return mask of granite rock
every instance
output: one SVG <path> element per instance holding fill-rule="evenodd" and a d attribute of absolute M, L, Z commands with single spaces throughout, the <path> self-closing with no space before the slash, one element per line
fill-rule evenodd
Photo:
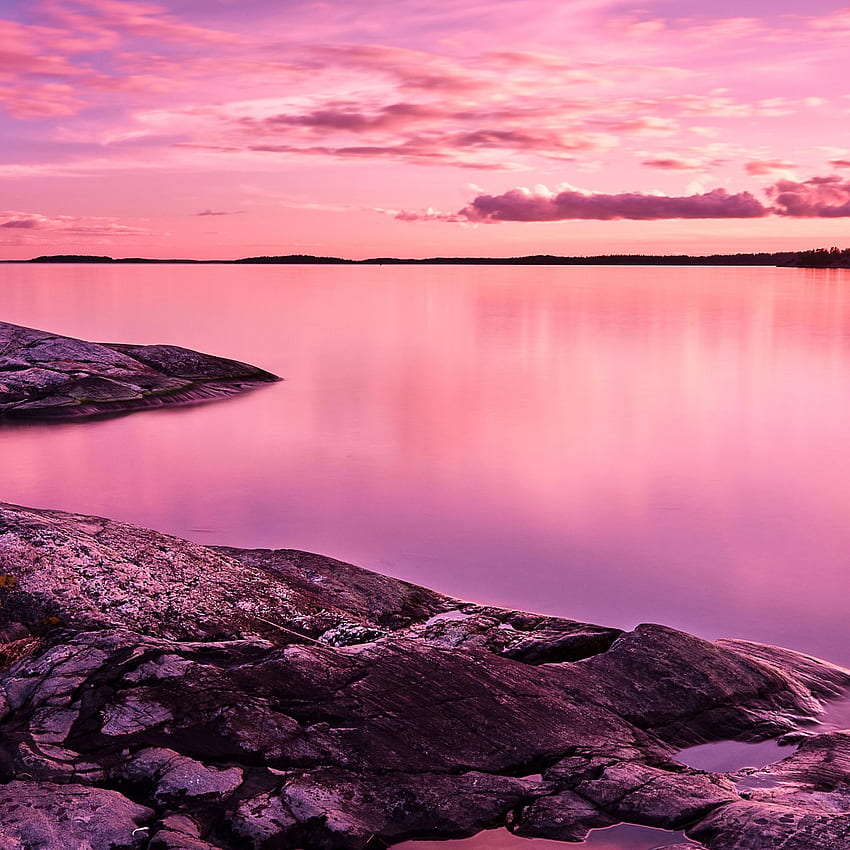
<path fill-rule="evenodd" d="M 5 850 L 100 850 L 138 850 L 140 843 L 134 831 L 154 817 L 154 812 L 149 808 L 135 804 L 116 791 L 74 784 L 59 785 L 22 781 L 11 781 L 0 786 L 0 849 Z"/>
<path fill-rule="evenodd" d="M 125 412 L 154 407 L 181 405 L 220 398 L 280 379 L 275 375 L 247 364 L 168 345 L 141 346 L 90 342 L 6 323 L 0 321 L 0 420 L 39 419 L 62 420 Z"/>
<path fill-rule="evenodd" d="M 16 648 L 0 656 L 0 789 L 10 802 L 0 806 L 0 847 L 149 847 L 161 850 L 371 850 L 413 839 L 462 838 L 503 826 L 522 836 L 580 842 L 592 829 L 624 822 L 681 830 L 708 850 L 850 850 L 850 732 L 816 732 L 825 702 L 848 692 L 850 671 L 789 650 L 740 641 L 709 642 L 659 625 L 645 624 L 627 632 L 572 620 L 475 605 L 334 560 L 301 552 L 212 548 L 100 518 L 2 505 L 0 509 L 0 630 Z M 696 770 L 676 761 L 680 748 L 721 740 L 753 741 L 799 733 L 803 743 L 789 757 L 761 770 L 722 774 Z"/>

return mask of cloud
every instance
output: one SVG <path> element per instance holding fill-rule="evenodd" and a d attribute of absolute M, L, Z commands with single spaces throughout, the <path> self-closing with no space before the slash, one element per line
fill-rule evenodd
<path fill-rule="evenodd" d="M 60 83 L 30 84 L 17 87 L 0 86 L 0 103 L 12 117 L 19 119 L 27 119 L 70 116 L 78 112 L 83 103 L 71 85 Z"/>
<path fill-rule="evenodd" d="M 679 129 L 679 122 L 673 119 L 650 116 L 641 116 L 608 123 L 606 128 L 614 132 L 629 133 L 646 136 L 667 136 L 675 134 Z"/>
<path fill-rule="evenodd" d="M 247 132 L 248 139 L 238 138 L 224 144 L 201 142 L 179 142 L 177 147 L 211 151 L 228 154 L 244 152 L 267 154 L 326 156 L 342 159 L 382 159 L 397 160 L 418 165 L 447 165 L 477 169 L 515 170 L 519 165 L 506 159 L 506 154 L 535 156 L 561 160 L 573 160 L 580 153 L 610 150 L 618 141 L 609 134 L 579 130 L 522 129 L 508 125 L 471 127 L 454 130 L 441 126 L 435 121 L 429 131 L 412 128 L 402 133 L 377 134 L 361 133 L 355 129 L 377 119 L 367 119 L 354 112 L 325 114 L 321 121 L 346 126 L 345 130 L 319 135 L 320 144 L 303 144 L 285 134 L 279 143 L 274 132 L 264 132 L 269 123 L 259 122 L 264 131 L 258 134 Z M 300 123 L 301 118 L 276 116 L 272 120 L 275 124 L 288 123 L 293 120 Z M 356 135 L 356 139 L 342 141 L 339 135 L 343 132 Z M 259 124 L 252 119 L 241 123 L 253 127 Z M 251 141 L 255 134 L 270 141 Z"/>
<path fill-rule="evenodd" d="M 850 29 L 850 9 L 844 9 L 819 17 L 813 18 L 808 21 L 808 26 L 816 30 L 824 31 L 829 34 L 834 35 L 836 34 L 843 35 Z"/>
<path fill-rule="evenodd" d="M 372 44 L 340 44 L 336 45 L 314 45 L 306 48 L 304 62 L 318 69 L 330 66 L 342 67 L 375 73 L 393 78 L 402 91 L 422 92 L 454 96 L 471 94 L 482 88 L 491 88 L 491 83 L 478 70 L 474 64 L 466 66 L 460 62 L 438 54 L 404 48 Z"/>
<path fill-rule="evenodd" d="M 752 159 L 744 163 L 744 171 L 750 174 L 754 177 L 771 177 L 775 179 L 778 177 L 782 177 L 792 180 L 796 177 L 797 164 L 786 159 Z"/>
<path fill-rule="evenodd" d="M 826 218 L 850 217 L 850 181 L 836 175 L 822 177 L 814 177 L 802 182 L 787 180 L 781 180 L 767 190 L 774 204 L 774 210 L 778 215 L 807 218 Z"/>
<path fill-rule="evenodd" d="M 459 213 L 449 213 L 429 208 L 423 211 L 389 210 L 379 208 L 375 208 L 374 211 L 389 215 L 398 220 L 403 221 L 436 221 L 456 223 L 469 224 L 469 219 Z"/>
<path fill-rule="evenodd" d="M 664 170 L 703 170 L 706 164 L 699 160 L 674 157 L 660 157 L 641 161 L 643 165 Z"/>
<path fill-rule="evenodd" d="M 632 220 L 755 218 L 767 215 L 767 208 L 747 191 L 732 195 L 721 189 L 702 194 L 681 197 L 636 193 L 607 194 L 599 193 L 586 193 L 572 188 L 558 193 L 517 188 L 500 195 L 479 195 L 458 214 L 470 221 L 490 222 L 497 221 L 553 221 L 586 219 L 597 220 L 627 219 Z"/>
<path fill-rule="evenodd" d="M 39 224 L 36 218 L 14 218 L 0 224 L 0 227 L 11 229 L 37 229 Z"/>
<path fill-rule="evenodd" d="M 197 0 L 36 0 L 12 3 L 0 16 L 21 18 L 0 22 L 0 102 L 14 118 L 45 119 L 37 148 L 24 142 L 4 168 L 28 166 L 38 154 L 73 167 L 81 155 L 118 163 L 130 143 L 151 148 L 145 167 L 172 167 L 177 151 L 193 169 L 213 171 L 245 165 L 264 168 L 276 153 L 284 166 L 297 157 L 364 162 L 368 160 L 492 170 L 551 170 L 551 161 L 584 160 L 581 169 L 609 165 L 601 154 L 618 146 L 650 167 L 670 171 L 708 171 L 716 164 L 688 149 L 687 132 L 716 132 L 726 138 L 744 138 L 755 115 L 785 126 L 780 116 L 818 100 L 768 96 L 794 88 L 738 85 L 737 54 L 716 75 L 699 60 L 693 35 L 709 43 L 717 37 L 746 46 L 756 24 L 746 17 L 711 22 L 713 13 L 687 18 L 614 21 L 621 13 L 619 0 L 576 0 L 566 5 L 537 0 L 482 0 L 460 7 L 447 0 L 394 0 L 394 15 L 376 15 L 374 5 L 333 0 L 276 4 L 260 0 L 201 2 Z M 619 29 L 641 33 L 641 39 L 610 38 Z M 757 149 L 734 155 L 741 162 L 768 152 Z M 777 132 L 785 145 L 769 155 L 787 155 L 793 144 Z M 769 179 L 793 176 L 778 170 Z M 717 129 L 692 126 L 710 121 Z M 821 35 L 802 26 L 810 39 Z"/>
<path fill-rule="evenodd" d="M 0 18 L 0 102 L 13 118 L 26 119 L 75 115 L 104 92 L 164 93 L 175 86 L 175 77 L 186 79 L 192 76 L 197 62 L 194 55 L 200 45 L 215 44 L 219 50 L 244 48 L 245 40 L 237 33 L 214 30 L 185 23 L 169 14 L 165 6 L 122 0 L 42 0 L 31 4 L 30 12 L 38 24 Z M 127 68 L 133 54 L 127 49 L 131 45 L 143 45 L 148 65 L 156 67 L 162 50 L 184 55 L 182 66 L 177 62 L 178 56 L 172 56 L 172 64 L 179 67 L 178 74 L 134 73 Z M 216 72 L 222 73 L 220 60 Z"/>
<path fill-rule="evenodd" d="M 400 143 L 351 145 L 335 147 L 323 146 L 301 147 L 289 145 L 251 145 L 243 150 L 259 153 L 329 156 L 345 160 L 370 159 L 393 159 L 416 165 L 449 165 L 457 167 L 486 170 L 510 170 L 512 166 L 501 159 L 479 159 L 479 152 L 473 151 L 465 154 L 460 151 L 453 150 L 451 145 L 442 143 L 440 139 L 412 137 Z M 240 150 L 239 148 L 206 148 L 229 153 Z"/>
<path fill-rule="evenodd" d="M 672 95 L 663 98 L 662 102 L 681 111 L 685 115 L 705 116 L 723 118 L 735 118 L 748 117 L 756 111 L 755 105 L 750 103 L 740 103 L 722 93 L 713 94 L 694 94 Z"/>
<path fill-rule="evenodd" d="M 749 192 L 730 193 L 723 188 L 682 196 L 642 193 L 609 194 L 583 191 L 571 186 L 555 192 L 542 185 L 532 189 L 516 187 L 500 195 L 480 194 L 457 213 L 445 213 L 430 208 L 424 212 L 380 210 L 402 221 L 443 221 L 468 223 L 521 222 L 545 222 L 575 220 L 627 220 L 722 219 L 760 218 L 772 215 L 803 218 L 827 218 L 850 217 L 850 181 L 836 175 L 813 177 L 806 181 L 781 180 L 764 190 L 773 204 L 765 204 Z"/>
<path fill-rule="evenodd" d="M 550 131 L 533 131 L 505 128 L 480 128 L 447 135 L 443 141 L 451 148 L 507 149 L 517 151 L 530 151 L 546 156 L 558 156 L 568 153 L 606 149 L 616 143 L 611 138 L 600 134 L 582 133 L 569 134 Z"/>
<path fill-rule="evenodd" d="M 197 216 L 205 217 L 206 216 L 223 216 L 244 214 L 245 210 L 226 211 L 222 211 L 207 209 L 194 214 Z"/>
<path fill-rule="evenodd" d="M 788 160 L 774 159 L 768 159 L 766 160 L 750 160 L 744 164 L 744 168 L 748 174 L 755 176 L 761 176 L 768 175 L 772 176 L 781 175 L 787 175 L 796 168 L 796 164 Z"/>
<path fill-rule="evenodd" d="M 830 165 L 835 168 L 850 168 L 850 159 L 834 159 L 830 161 Z"/>
<path fill-rule="evenodd" d="M 182 42 L 230 45 L 242 39 L 235 33 L 209 29 L 188 24 L 169 14 L 167 8 L 162 5 L 128 0 L 42 0 L 42 8 L 52 19 L 74 31 L 96 35 L 113 43 L 118 35 Z"/>
<path fill-rule="evenodd" d="M 0 20 L 0 102 L 13 117 L 26 119 L 45 116 L 61 116 L 73 114 L 78 110 L 82 102 L 77 96 L 72 85 L 87 76 L 94 76 L 90 69 L 79 67 L 68 57 L 60 54 L 74 52 L 74 44 L 64 33 L 45 27 L 29 27 L 14 21 Z"/>
<path fill-rule="evenodd" d="M 68 216 L 49 216 L 37 213 L 14 211 L 0 211 L 0 228 L 7 230 L 22 231 L 62 231 L 82 236 L 136 235 L 146 233 L 146 230 L 121 224 L 112 218 L 102 217 Z"/>
<path fill-rule="evenodd" d="M 275 132 L 288 127 L 303 127 L 325 132 L 343 132 L 360 133 L 378 130 L 391 130 L 448 116 L 446 108 L 438 105 L 409 102 L 398 102 L 381 106 L 373 112 L 367 112 L 351 101 L 331 101 L 316 109 L 306 112 L 291 112 L 274 115 L 260 119 L 247 118 L 242 121 L 248 129 L 261 132 Z"/>

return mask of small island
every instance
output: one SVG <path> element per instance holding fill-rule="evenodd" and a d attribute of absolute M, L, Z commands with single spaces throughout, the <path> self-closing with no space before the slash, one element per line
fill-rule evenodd
<path fill-rule="evenodd" d="M 275 375 L 250 365 L 170 345 L 136 345 L 90 342 L 11 324 L 0 321 L 0 420 L 77 419 L 158 407 L 192 404 L 224 397 L 281 379 Z"/>
<path fill-rule="evenodd" d="M 318 555 L 297 551 L 207 547 L 108 519 L 0 504 L 0 830 L 7 847 L 85 847 L 94 850 L 265 850 L 288 847 L 375 850 L 413 839 L 461 838 L 504 827 L 520 836 L 579 842 L 593 829 L 625 822 L 682 831 L 706 850 L 850 848 L 850 731 L 817 731 L 825 707 L 849 693 L 850 671 L 786 649 L 737 640 L 707 641 L 660 625 L 644 624 L 630 631 L 466 602 Z M 708 742 L 772 740 L 787 744 L 787 756 L 765 766 L 713 773 L 688 766 L 690 747 Z"/>

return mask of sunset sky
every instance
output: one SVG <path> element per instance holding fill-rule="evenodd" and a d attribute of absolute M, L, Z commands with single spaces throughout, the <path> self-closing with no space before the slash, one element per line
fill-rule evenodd
<path fill-rule="evenodd" d="M 850 85 L 846 71 L 850 8 L 829 0 L 675 0 L 626 3 L 609 0 L 431 0 L 165 0 L 3 0 L 0 17 L 0 258 L 65 252 L 135 256 L 219 258 L 295 253 L 365 256 L 656 253 L 774 250 L 850 244 Z"/>

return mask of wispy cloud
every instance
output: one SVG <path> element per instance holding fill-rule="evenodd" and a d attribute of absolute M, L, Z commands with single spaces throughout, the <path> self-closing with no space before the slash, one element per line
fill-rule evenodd
<path fill-rule="evenodd" d="M 220 45 L 231 45 L 240 38 L 232 32 L 222 31 L 188 24 L 170 12 L 166 6 L 157 3 L 137 2 L 130 0 L 41 0 L 39 5 L 42 12 L 50 20 L 89 39 L 90 45 L 100 47 L 113 46 L 120 37 L 128 36 L 159 40 Z"/>
<path fill-rule="evenodd" d="M 0 211 L 0 229 L 22 232 L 45 231 L 62 231 L 80 236 L 111 236 L 136 235 L 148 232 L 143 229 L 122 224 L 114 218 L 59 215 L 50 216 L 38 213 L 15 211 Z"/>
<path fill-rule="evenodd" d="M 701 170 L 705 168 L 705 163 L 698 159 L 694 159 L 671 157 L 659 157 L 641 161 L 643 165 L 663 170 L 678 171 Z"/>
<path fill-rule="evenodd" d="M 786 176 L 792 175 L 797 166 L 794 162 L 780 159 L 760 159 L 747 161 L 744 165 L 744 168 L 747 173 L 754 176 L 771 176 L 775 177 L 779 175 Z"/>
<path fill-rule="evenodd" d="M 200 45 L 214 45 L 221 50 L 238 48 L 245 41 L 237 34 L 196 26 L 183 22 L 162 5 L 121 0 L 41 0 L 33 5 L 39 24 L 0 18 L 0 104 L 16 119 L 30 119 L 74 115 L 98 100 L 99 94 L 110 92 L 162 93 L 174 88 L 175 79 L 156 72 L 128 70 L 125 66 L 129 44 L 169 44 L 172 51 L 185 48 L 192 52 Z M 191 75 L 193 62 L 184 65 L 182 76 Z M 158 51 L 147 50 L 148 55 L 155 57 Z"/>

